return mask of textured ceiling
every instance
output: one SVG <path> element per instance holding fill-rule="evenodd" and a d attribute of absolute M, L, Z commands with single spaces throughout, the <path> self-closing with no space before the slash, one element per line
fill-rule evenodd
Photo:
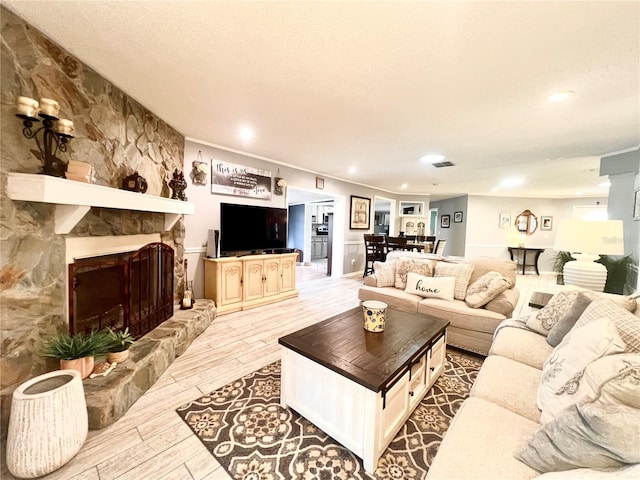
<path fill-rule="evenodd" d="M 2 2 L 188 137 L 393 192 L 431 194 L 434 199 L 464 194 L 543 196 L 607 195 L 598 176 L 600 155 L 636 147 L 640 142 L 640 2 L 311 2 L 141 1 L 6 1 Z M 419 157 L 430 152 L 444 153 L 455 167 L 441 169 L 419 162 Z M 577 92 L 568 102 L 553 104 L 545 99 L 559 89 Z M 241 125 L 251 125 L 256 133 L 253 142 L 244 142 L 237 136 Z M 511 189 L 499 186 L 501 179 L 519 177 L 523 185 Z"/>

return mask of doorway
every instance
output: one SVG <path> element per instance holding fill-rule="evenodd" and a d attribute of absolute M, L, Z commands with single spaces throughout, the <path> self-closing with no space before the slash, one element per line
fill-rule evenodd
<path fill-rule="evenodd" d="M 395 210 L 396 200 L 383 197 L 375 196 L 374 199 L 374 234 L 379 235 L 390 235 L 394 232 L 395 222 L 395 215 L 391 215 Z"/>
<path fill-rule="evenodd" d="M 306 271 L 314 270 L 322 275 L 338 277 L 342 275 L 343 269 L 344 243 L 345 198 L 289 186 L 287 190 L 287 204 L 290 212 L 297 211 L 296 215 L 290 215 L 288 247 L 302 251 L 299 265 L 304 267 Z M 315 273 L 307 276 L 316 277 Z M 292 231 L 297 234 L 291 235 Z"/>

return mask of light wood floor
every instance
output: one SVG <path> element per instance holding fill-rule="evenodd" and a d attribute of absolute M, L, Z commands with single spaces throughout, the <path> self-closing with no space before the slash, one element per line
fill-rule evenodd
<path fill-rule="evenodd" d="M 217 317 L 209 328 L 193 342 L 186 352 L 173 363 L 150 390 L 144 394 L 118 422 L 100 431 L 91 431 L 87 441 L 77 456 L 62 468 L 43 478 L 66 480 L 200 480 L 229 479 L 228 475 L 174 411 L 178 407 L 280 358 L 277 338 L 358 305 L 357 290 L 362 282 L 360 277 L 333 279 L 325 277 L 305 267 L 298 267 L 298 280 L 299 297 L 247 311 L 233 313 Z M 517 285 L 521 293 L 514 317 L 526 314 L 530 309 L 527 304 L 532 291 L 555 292 L 555 275 L 519 275 Z"/>

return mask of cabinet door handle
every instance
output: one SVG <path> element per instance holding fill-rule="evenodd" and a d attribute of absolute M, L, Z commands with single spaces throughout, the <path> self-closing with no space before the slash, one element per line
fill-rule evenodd
<path fill-rule="evenodd" d="M 433 372 L 435 369 L 435 367 L 430 367 L 430 370 Z"/>
<path fill-rule="evenodd" d="M 409 393 L 412 398 L 414 395 L 414 391 L 410 391 Z"/>

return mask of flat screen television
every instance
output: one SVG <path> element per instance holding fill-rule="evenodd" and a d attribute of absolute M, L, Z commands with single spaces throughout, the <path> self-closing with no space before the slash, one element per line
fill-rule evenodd
<path fill-rule="evenodd" d="M 287 230 L 287 208 L 264 207 L 222 203 L 220 207 L 220 250 L 222 255 L 241 253 L 248 253 L 261 250 L 277 250 L 286 248 Z"/>

